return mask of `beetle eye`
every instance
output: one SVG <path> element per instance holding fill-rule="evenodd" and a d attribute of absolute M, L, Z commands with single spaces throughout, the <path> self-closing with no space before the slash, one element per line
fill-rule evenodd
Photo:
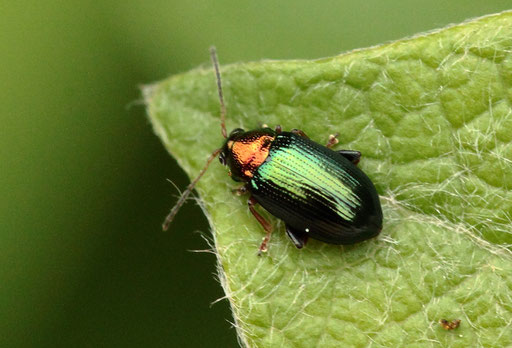
<path fill-rule="evenodd" d="M 219 156 L 219 160 L 222 165 L 225 165 L 226 164 L 225 160 L 225 156 L 224 152 L 221 152 Z"/>

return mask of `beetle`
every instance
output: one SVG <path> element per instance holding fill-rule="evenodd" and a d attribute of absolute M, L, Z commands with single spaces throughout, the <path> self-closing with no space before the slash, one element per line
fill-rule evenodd
<path fill-rule="evenodd" d="M 223 146 L 212 153 L 200 173 L 189 185 L 164 221 L 163 229 L 166 230 L 176 214 L 213 160 L 218 156 L 221 163 L 229 168 L 229 174 L 234 181 L 243 183 L 242 187 L 233 191 L 239 194 L 250 194 L 248 201 L 249 210 L 266 232 L 259 249 L 259 255 L 267 250 L 273 226 L 254 208 L 257 204 L 285 223 L 286 233 L 296 247 L 300 250 L 310 238 L 332 244 L 345 245 L 357 243 L 377 236 L 381 232 L 383 216 L 378 194 L 374 185 L 365 173 L 357 167 L 361 155 L 360 151 L 346 150 L 335 151 L 330 148 L 337 143 L 337 135 L 330 135 L 327 145 L 323 146 L 309 139 L 303 131 L 296 129 L 286 132 L 279 125 L 272 129 L 265 126 L 254 130 L 234 129 L 228 136 L 225 125 L 226 111 L 216 50 L 213 46 L 210 51 L 216 78 L 220 105 L 221 131 L 225 140 Z"/>

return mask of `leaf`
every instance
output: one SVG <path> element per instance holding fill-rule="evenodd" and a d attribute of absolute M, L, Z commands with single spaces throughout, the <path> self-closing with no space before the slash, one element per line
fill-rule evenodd
<path fill-rule="evenodd" d="M 262 257 L 255 256 L 264 232 L 248 211 L 245 198 L 232 195 L 231 189 L 238 186 L 226 176 L 226 169 L 215 162 L 197 186 L 213 230 L 222 284 L 230 301 L 241 341 L 249 347 L 338 347 L 361 346 L 386 347 L 455 347 L 512 345 L 512 55 L 512 12 L 505 12 L 409 39 L 316 61 L 264 61 L 222 67 L 224 90 L 228 112 L 227 130 L 237 127 L 252 129 L 263 123 L 304 130 L 314 141 L 324 143 L 330 134 L 340 132 L 340 148 L 360 150 L 363 154 L 360 166 L 375 183 L 381 197 L 385 222 L 381 235 L 376 239 L 348 247 L 334 246 L 311 240 L 305 249 L 297 251 L 285 236 L 283 223 L 267 215 L 276 227 L 268 253 Z M 219 121 L 219 103 L 212 69 L 200 68 L 146 88 L 145 95 L 151 121 L 158 136 L 191 178 L 195 177 L 211 152 L 222 144 Z M 438 323 L 440 319 L 462 319 L 461 326 L 453 331 L 444 331 Z"/>

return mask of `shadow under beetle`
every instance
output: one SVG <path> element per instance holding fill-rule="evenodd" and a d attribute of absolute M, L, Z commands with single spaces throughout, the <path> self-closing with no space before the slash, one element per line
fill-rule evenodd
<path fill-rule="evenodd" d="M 216 77 L 220 104 L 221 126 L 222 135 L 226 139 L 223 146 L 211 154 L 204 167 L 183 193 L 164 221 L 162 228 L 166 231 L 174 217 L 215 157 L 219 156 L 220 162 L 229 168 L 229 174 L 234 181 L 243 182 L 244 186 L 233 191 L 239 194 L 249 193 L 248 205 L 251 212 L 267 233 L 259 249 L 259 254 L 266 251 L 272 230 L 271 224 L 257 212 L 254 205 L 259 204 L 274 216 L 284 221 L 287 234 L 295 246 L 300 249 L 305 245 L 309 237 L 326 243 L 343 245 L 357 243 L 377 236 L 382 228 L 382 212 L 378 194 L 373 184 L 366 174 L 357 167 L 361 155 L 359 151 L 345 150 L 334 151 L 330 148 L 338 142 L 335 135 L 330 136 L 325 147 L 310 140 L 303 131 L 295 129 L 290 132 L 284 132 L 279 125 L 274 130 L 268 127 L 247 131 L 235 128 L 228 136 L 225 125 L 226 108 L 224 102 L 219 66 L 215 49 L 213 46 L 210 51 Z"/>

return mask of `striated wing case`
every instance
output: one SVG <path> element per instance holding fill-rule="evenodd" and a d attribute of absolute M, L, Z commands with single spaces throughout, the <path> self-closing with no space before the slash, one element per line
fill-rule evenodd
<path fill-rule="evenodd" d="M 361 170 L 340 154 L 308 139 L 289 132 L 283 132 L 278 134 L 272 144 L 267 159 L 258 169 L 249 183 L 254 198 L 268 211 L 285 222 L 288 227 L 296 231 L 305 233 L 311 238 L 334 244 L 353 244 L 378 235 L 382 227 L 382 212 L 377 192 L 372 182 Z"/>

